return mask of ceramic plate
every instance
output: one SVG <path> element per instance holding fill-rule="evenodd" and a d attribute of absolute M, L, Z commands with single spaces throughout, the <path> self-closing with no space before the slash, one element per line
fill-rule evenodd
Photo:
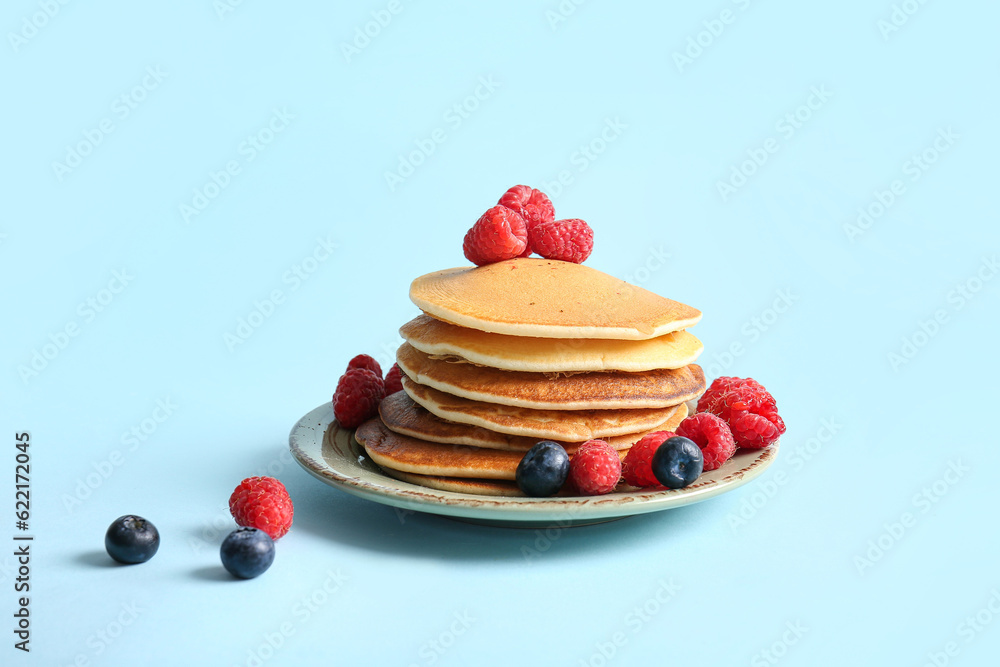
<path fill-rule="evenodd" d="M 305 470 L 321 481 L 357 496 L 395 507 L 440 515 L 481 524 L 524 527 L 584 525 L 683 506 L 708 499 L 743 485 L 758 477 L 776 459 L 778 442 L 763 450 L 741 450 L 720 469 L 705 473 L 693 484 L 683 489 L 619 492 L 593 497 L 521 498 L 491 497 L 435 490 L 400 481 L 383 474 L 355 439 L 352 430 L 344 429 L 335 421 L 331 404 L 327 403 L 308 413 L 297 422 L 289 436 L 291 454 Z"/>

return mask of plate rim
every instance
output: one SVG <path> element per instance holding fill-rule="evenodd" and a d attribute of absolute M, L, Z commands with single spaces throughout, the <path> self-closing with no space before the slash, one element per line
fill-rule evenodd
<path fill-rule="evenodd" d="M 412 484 L 378 473 L 388 484 L 380 484 L 347 474 L 312 453 L 321 453 L 328 428 L 335 421 L 331 403 L 327 402 L 307 413 L 296 422 L 289 434 L 289 448 L 294 459 L 307 473 L 326 484 L 362 498 L 402 509 L 470 519 L 532 523 L 542 521 L 570 523 L 620 518 L 680 507 L 703 501 L 744 485 L 760 476 L 777 458 L 779 440 L 762 450 L 756 450 L 757 456 L 747 465 L 717 480 L 708 480 L 700 485 L 683 489 L 619 492 L 602 496 L 535 498 L 485 496 L 438 490 Z M 355 442 L 353 430 L 337 426 Z"/>

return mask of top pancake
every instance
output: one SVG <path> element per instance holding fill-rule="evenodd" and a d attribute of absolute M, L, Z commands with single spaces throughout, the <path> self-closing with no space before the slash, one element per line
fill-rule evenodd
<path fill-rule="evenodd" d="M 690 327 L 701 319 L 701 312 L 687 305 L 670 300 L 584 265 L 545 259 L 518 258 L 479 267 L 464 267 L 435 272 L 416 278 L 410 286 L 410 299 L 429 315 L 457 325 L 488 332 L 517 336 L 572 339 L 587 338 L 629 340 L 645 340 Z"/>
<path fill-rule="evenodd" d="M 615 370 L 631 372 L 681 368 L 695 362 L 703 349 L 702 343 L 688 331 L 677 331 L 643 341 L 596 339 L 557 339 L 502 335 L 454 325 L 426 315 L 421 315 L 400 327 L 400 335 L 416 349 L 437 357 L 459 357 L 479 365 L 514 371 L 553 373 Z"/>

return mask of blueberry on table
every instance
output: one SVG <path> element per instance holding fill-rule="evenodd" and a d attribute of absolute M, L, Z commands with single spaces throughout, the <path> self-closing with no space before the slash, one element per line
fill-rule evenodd
<path fill-rule="evenodd" d="M 246 527 L 241 527 L 230 533 L 223 542 L 220 549 L 221 561 L 226 570 L 236 577 L 244 579 L 254 578 L 268 569 L 272 563 L 275 555 L 274 542 L 268 534 L 256 528 Z"/>
<path fill-rule="evenodd" d="M 704 463 L 702 450 L 690 439 L 678 435 L 667 439 L 659 446 L 653 456 L 651 465 L 652 471 L 657 480 L 667 488 L 676 489 L 686 487 L 697 479 L 702 472 Z"/>
<path fill-rule="evenodd" d="M 522 492 L 531 497 L 544 497 L 551 496 L 558 492 L 567 479 L 570 467 L 570 459 L 565 449 L 560 445 L 551 441 L 541 441 L 532 447 L 521 460 L 516 470 L 516 481 Z"/>
<path fill-rule="evenodd" d="M 105 542 L 106 550 L 113 559 L 124 564 L 134 564 L 146 562 L 157 552 L 160 543 L 158 531 L 152 523 L 141 517 L 133 515 L 125 515 L 115 520 L 108 529 L 105 536 Z"/>

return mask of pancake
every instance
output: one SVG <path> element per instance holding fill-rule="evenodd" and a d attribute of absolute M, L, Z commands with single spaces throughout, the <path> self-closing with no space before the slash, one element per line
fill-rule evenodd
<path fill-rule="evenodd" d="M 674 407 L 619 410 L 540 410 L 487 403 L 453 396 L 427 386 L 418 384 L 403 373 L 402 380 L 404 391 L 417 403 L 440 418 L 513 435 L 578 442 L 596 438 L 634 433 L 653 428 L 666 421 L 674 413 Z"/>
<path fill-rule="evenodd" d="M 434 476 L 408 473 L 387 468 L 383 468 L 383 472 L 394 478 L 404 482 L 437 490 L 478 495 L 508 497 L 524 497 L 523 493 L 514 482 L 495 480 L 484 480 L 452 477 Z"/>
<path fill-rule="evenodd" d="M 515 482 L 499 480 L 487 480 L 414 474 L 382 467 L 383 472 L 391 477 L 408 483 L 441 491 L 500 497 L 526 497 Z M 555 497 L 575 495 L 570 489 L 565 487 Z"/>
<path fill-rule="evenodd" d="M 704 375 L 700 366 L 692 365 L 679 369 L 662 369 L 638 373 L 610 372 L 577 373 L 555 378 L 548 374 L 501 370 L 460 361 L 456 362 L 432 358 L 404 342 L 397 352 L 397 361 L 402 371 L 414 381 L 452 395 L 484 402 L 543 410 L 579 410 L 657 408 L 674 406 L 699 395 L 706 389 Z"/>
<path fill-rule="evenodd" d="M 561 339 L 510 336 L 457 326 L 426 315 L 421 315 L 400 327 L 400 335 L 413 347 L 430 355 L 463 358 L 476 364 L 513 371 L 540 372 L 560 372 L 617 370 L 635 372 L 659 369 L 681 368 L 696 361 L 703 349 L 702 343 L 688 331 L 678 331 L 642 341 L 629 341 L 585 338 Z"/>
<path fill-rule="evenodd" d="M 514 480 L 516 468 L 524 454 L 517 452 L 428 442 L 395 433 L 389 430 L 378 417 L 361 424 L 354 436 L 364 447 L 374 462 L 380 466 L 411 473 L 452 477 L 468 477 L 478 479 L 497 479 Z"/>
<path fill-rule="evenodd" d="M 509 335 L 572 339 L 583 338 L 645 340 L 690 327 L 701 319 L 701 312 L 687 305 L 670 300 L 584 265 L 545 259 L 518 258 L 479 267 L 463 267 L 434 272 L 415 279 L 410 288 L 410 298 L 422 310 L 432 316 L 450 323 L 483 331 Z"/>
<path fill-rule="evenodd" d="M 445 490 L 454 490 L 464 486 L 464 492 L 478 493 L 493 491 L 490 495 L 501 495 L 497 491 L 516 491 L 515 475 L 517 466 L 524 454 L 431 443 L 393 433 L 377 417 L 362 424 L 355 433 L 356 440 L 361 443 L 368 455 L 384 472 L 396 478 Z M 620 459 L 627 454 L 626 450 L 618 452 Z"/>
<path fill-rule="evenodd" d="M 394 432 L 427 441 L 515 451 L 524 453 L 538 442 L 539 438 L 510 435 L 467 424 L 462 424 L 441 419 L 413 401 L 406 392 L 401 391 L 387 396 L 379 406 L 380 417 L 385 425 Z M 688 414 L 687 406 L 681 403 L 666 421 L 650 429 L 631 434 L 603 438 L 616 449 L 626 449 L 650 432 L 663 430 L 674 431 Z M 583 441 L 571 442 L 557 440 L 571 455 Z"/>

